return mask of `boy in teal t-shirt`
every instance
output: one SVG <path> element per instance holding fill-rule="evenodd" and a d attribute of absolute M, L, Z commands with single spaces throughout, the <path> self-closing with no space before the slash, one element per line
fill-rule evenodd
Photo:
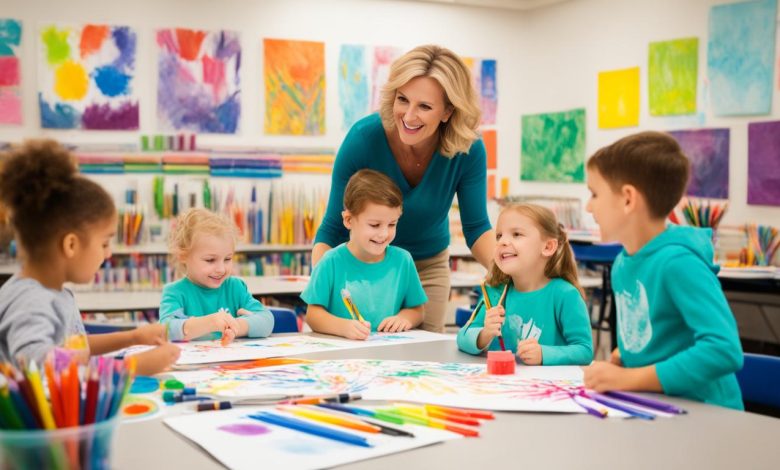
<path fill-rule="evenodd" d="M 343 218 L 345 226 L 350 230 L 350 240 L 327 252 L 315 267 L 310 282 L 300 297 L 308 304 L 306 319 L 313 331 L 341 336 L 351 339 L 366 339 L 372 331 L 398 332 L 417 327 L 423 320 L 423 306 L 427 300 L 411 255 L 403 249 L 389 245 L 395 237 L 396 226 L 401 214 L 402 198 L 400 190 L 387 176 L 372 170 L 360 170 L 351 177 L 345 189 Z"/>
<path fill-rule="evenodd" d="M 603 241 L 619 241 L 625 247 L 615 260 L 612 272 L 612 286 L 616 297 L 618 348 L 614 351 L 610 362 L 597 362 L 585 369 L 585 386 L 599 391 L 616 390 L 656 391 L 741 410 L 743 406 L 740 389 L 734 373 L 742 367 L 743 357 L 735 321 L 716 276 L 719 267 L 714 264 L 710 230 L 676 226 L 666 227 L 665 219 L 682 197 L 688 181 L 689 162 L 674 139 L 665 133 L 643 132 L 622 139 L 600 150 L 587 163 L 587 182 L 592 195 L 587 207 L 600 227 Z"/>

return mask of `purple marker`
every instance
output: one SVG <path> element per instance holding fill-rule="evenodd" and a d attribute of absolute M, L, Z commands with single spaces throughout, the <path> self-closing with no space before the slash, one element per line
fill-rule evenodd
<path fill-rule="evenodd" d="M 616 391 L 609 391 L 604 394 L 612 398 L 621 400 L 643 406 L 652 409 L 672 414 L 686 414 L 687 411 L 676 406 L 639 395 Z"/>

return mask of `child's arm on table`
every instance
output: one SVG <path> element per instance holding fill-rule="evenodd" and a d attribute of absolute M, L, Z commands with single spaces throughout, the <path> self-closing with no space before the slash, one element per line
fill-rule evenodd
<path fill-rule="evenodd" d="M 101 355 L 106 353 L 115 351 L 135 345 L 161 345 L 167 341 L 166 325 L 158 324 L 150 324 L 126 331 L 111 333 L 86 335 L 91 355 Z"/>
<path fill-rule="evenodd" d="M 365 340 L 369 336 L 371 329 L 369 322 L 363 322 L 356 320 L 340 318 L 328 312 L 324 307 L 317 305 L 309 304 L 307 308 L 306 321 L 314 332 L 335 335 L 357 340 Z"/>

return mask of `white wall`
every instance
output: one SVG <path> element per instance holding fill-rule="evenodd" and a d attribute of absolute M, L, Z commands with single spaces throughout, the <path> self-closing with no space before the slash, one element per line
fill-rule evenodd
<path fill-rule="evenodd" d="M 510 177 L 512 193 L 587 196 L 585 185 L 519 182 L 520 115 L 585 107 L 587 122 L 587 154 L 623 136 L 644 129 L 666 130 L 705 127 L 731 127 L 730 209 L 724 223 L 751 221 L 780 225 L 780 208 L 747 206 L 747 122 L 780 118 L 777 93 L 772 116 L 749 118 L 715 118 L 708 108 L 706 88 L 706 52 L 709 6 L 719 2 L 711 0 L 574 0 L 528 13 L 423 3 L 359 0 L 157 0 L 116 1 L 74 0 L 0 0 L 0 16 L 22 19 L 24 30 L 22 52 L 23 69 L 24 123 L 22 127 L 0 127 L 0 140 L 18 140 L 23 137 L 46 135 L 69 142 L 137 142 L 139 134 L 155 134 L 156 57 L 153 45 L 153 31 L 164 26 L 238 30 L 242 36 L 242 119 L 238 136 L 199 136 L 199 143 L 266 146 L 337 147 L 343 137 L 337 89 L 336 66 L 340 44 L 392 45 L 407 49 L 422 43 L 440 43 L 465 56 L 498 59 L 498 129 L 499 176 Z M 38 43 L 35 31 L 42 21 L 123 23 L 137 28 L 139 40 L 135 86 L 142 98 L 140 132 L 110 132 L 42 131 L 39 127 L 36 93 Z M 266 37 L 325 41 L 327 92 L 326 96 L 327 132 L 321 137 L 263 136 L 262 38 Z M 649 42 L 694 36 L 699 37 L 699 115 L 673 118 L 650 117 L 647 105 L 647 55 Z M 641 66 L 641 104 L 639 129 L 597 130 L 597 72 L 635 66 Z"/>

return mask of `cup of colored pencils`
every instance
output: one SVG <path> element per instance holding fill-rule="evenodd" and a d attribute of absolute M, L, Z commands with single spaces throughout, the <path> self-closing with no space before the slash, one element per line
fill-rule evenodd
<path fill-rule="evenodd" d="M 111 358 L 93 357 L 86 366 L 79 366 L 77 357 L 73 357 L 69 362 L 63 363 L 50 358 L 41 366 L 33 362 L 18 361 L 19 368 L 9 363 L 0 363 L 0 467 L 16 469 L 43 468 L 70 469 L 99 469 L 110 468 L 110 451 L 113 433 L 121 414 L 121 403 L 127 394 L 134 376 L 134 362 L 131 358 L 127 362 Z"/>
<path fill-rule="evenodd" d="M 722 219 L 728 207 L 728 202 L 720 203 L 708 200 L 700 201 L 689 199 L 682 208 L 682 212 L 688 224 L 693 226 L 702 227 L 708 227 L 715 230 Z M 675 214 L 673 212 L 670 217 L 674 223 L 679 223 Z"/>
<path fill-rule="evenodd" d="M 780 231 L 776 228 L 769 226 L 750 224 L 745 224 L 745 230 L 748 240 L 748 246 L 742 251 L 746 251 L 744 264 L 748 265 L 769 266 L 774 258 L 780 247 Z"/>

